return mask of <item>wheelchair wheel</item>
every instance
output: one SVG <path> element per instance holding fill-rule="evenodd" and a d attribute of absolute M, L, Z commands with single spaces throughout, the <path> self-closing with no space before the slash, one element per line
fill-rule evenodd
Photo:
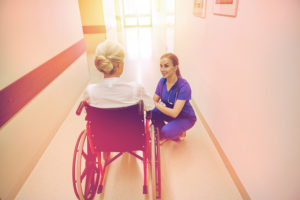
<path fill-rule="evenodd" d="M 89 200 L 93 199 L 96 193 L 97 187 L 99 182 L 100 174 L 99 165 L 95 163 L 98 161 L 97 156 L 92 154 L 87 137 L 85 129 L 80 135 L 77 141 L 74 152 L 73 161 L 72 171 L 73 183 L 73 187 L 76 195 L 78 199 L 83 200 Z"/>
<path fill-rule="evenodd" d="M 154 128 L 152 125 L 151 138 L 151 171 L 152 191 L 153 199 L 161 199 L 161 177 L 160 158 L 160 153 L 159 136 L 159 132 L 158 128 Z"/>

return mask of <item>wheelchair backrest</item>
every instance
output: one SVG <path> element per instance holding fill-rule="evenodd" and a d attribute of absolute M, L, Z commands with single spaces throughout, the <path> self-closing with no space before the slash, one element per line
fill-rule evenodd
<path fill-rule="evenodd" d="M 125 151 L 144 150 L 145 146 L 145 138 L 144 117 L 144 113 L 139 109 L 141 108 L 140 103 L 132 106 L 120 108 L 98 108 L 87 105 L 85 106 L 87 113 L 86 119 L 89 123 L 90 133 L 95 146 L 96 151 L 105 151 L 116 152 Z"/>

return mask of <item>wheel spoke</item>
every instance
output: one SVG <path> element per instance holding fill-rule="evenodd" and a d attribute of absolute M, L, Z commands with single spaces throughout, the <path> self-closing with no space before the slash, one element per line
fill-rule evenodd
<path fill-rule="evenodd" d="M 87 176 L 87 172 L 86 167 L 81 175 L 80 180 L 81 178 L 81 183 L 86 176 Z"/>
<path fill-rule="evenodd" d="M 87 177 L 85 185 L 85 194 L 88 195 L 89 195 L 91 187 L 91 177 L 90 173 Z"/>
<path fill-rule="evenodd" d="M 87 159 L 87 155 L 83 150 L 82 152 L 82 156 L 86 159 Z"/>

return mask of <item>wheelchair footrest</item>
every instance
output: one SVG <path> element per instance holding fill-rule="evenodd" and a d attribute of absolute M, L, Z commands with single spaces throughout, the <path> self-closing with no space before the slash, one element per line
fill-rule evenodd
<path fill-rule="evenodd" d="M 102 193 L 103 187 L 103 185 L 99 185 L 97 192 L 97 194 L 98 194 Z"/>
<path fill-rule="evenodd" d="M 148 194 L 147 185 L 143 185 L 143 194 Z"/>

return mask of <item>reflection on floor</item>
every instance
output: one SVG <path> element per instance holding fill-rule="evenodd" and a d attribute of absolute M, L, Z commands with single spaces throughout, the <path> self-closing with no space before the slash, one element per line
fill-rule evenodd
<path fill-rule="evenodd" d="M 162 187 L 162 200 L 180 200 L 184 199 L 193 200 L 235 200 L 242 199 L 239 193 L 220 158 L 207 133 L 199 120 L 195 126 L 187 132 L 187 136 L 185 140 L 179 143 L 170 141 L 164 143 L 161 147 Z M 76 140 L 79 134 L 85 127 L 84 115 L 79 117 L 75 115 L 75 111 L 81 99 L 80 97 L 77 102 L 64 122 L 51 143 L 17 196 L 18 200 L 62 199 L 67 200 L 76 199 L 73 189 L 72 182 L 72 158 Z M 159 56 L 163 53 L 173 48 L 170 43 L 166 45 L 170 39 L 162 38 L 162 34 L 155 32 L 150 28 L 145 28 L 135 29 L 133 28 L 125 30 L 124 39 L 124 43 L 127 53 L 123 77 L 128 80 L 135 80 L 143 83 L 148 92 L 152 95 L 157 83 L 160 78 L 159 67 Z M 133 200 L 150 199 L 150 196 L 144 196 L 142 193 L 143 177 L 142 162 L 130 155 L 126 154 L 112 163 L 108 170 L 105 182 L 103 193 L 94 198 L 98 200 Z M 103 76 L 92 66 L 93 60 L 93 55 L 88 55 L 90 66 L 91 78 L 91 82 L 96 82 L 101 80 Z M 163 31 L 170 36 L 171 31 Z"/>

